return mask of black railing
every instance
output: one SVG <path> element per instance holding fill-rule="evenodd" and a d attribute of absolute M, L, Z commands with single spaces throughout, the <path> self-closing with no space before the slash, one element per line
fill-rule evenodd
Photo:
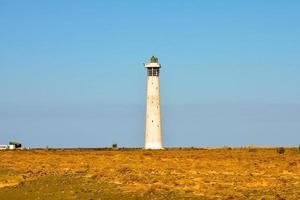
<path fill-rule="evenodd" d="M 159 68 L 148 68 L 148 76 L 159 76 Z"/>

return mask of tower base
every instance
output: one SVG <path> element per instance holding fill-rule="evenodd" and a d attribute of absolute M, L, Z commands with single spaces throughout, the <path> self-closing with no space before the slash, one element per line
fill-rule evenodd
<path fill-rule="evenodd" d="M 145 149 L 158 149 L 156 150 L 161 149 L 165 149 L 160 145 L 162 144 L 146 144 Z"/>

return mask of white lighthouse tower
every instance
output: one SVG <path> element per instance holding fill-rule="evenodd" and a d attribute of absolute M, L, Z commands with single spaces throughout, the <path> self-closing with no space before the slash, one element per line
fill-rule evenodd
<path fill-rule="evenodd" d="M 159 74 L 161 65 L 158 62 L 158 58 L 152 55 L 151 59 L 151 63 L 147 64 L 144 64 L 144 67 L 147 68 L 147 97 L 146 116 L 145 139 L 145 149 L 162 149 L 162 133 L 161 122 L 160 101 L 160 97 Z"/>

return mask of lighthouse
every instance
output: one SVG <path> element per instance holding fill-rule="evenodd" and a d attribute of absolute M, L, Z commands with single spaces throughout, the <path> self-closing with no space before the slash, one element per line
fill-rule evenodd
<path fill-rule="evenodd" d="M 162 149 L 162 132 L 161 122 L 160 99 L 160 89 L 159 78 L 160 70 L 161 66 L 158 61 L 158 57 L 152 56 L 149 64 L 144 64 L 144 66 L 147 70 L 147 96 L 146 115 L 145 138 L 145 149 Z"/>

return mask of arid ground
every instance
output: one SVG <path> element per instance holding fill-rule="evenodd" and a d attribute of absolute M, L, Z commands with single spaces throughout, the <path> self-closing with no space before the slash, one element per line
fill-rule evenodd
<path fill-rule="evenodd" d="M 90 199 L 184 199 L 291 199 L 295 200 L 300 199 L 300 152 L 298 148 L 285 148 L 285 154 L 279 154 L 276 148 L 220 148 L 218 149 L 171 149 L 152 151 L 137 149 L 120 149 L 116 150 L 106 149 L 53 149 L 0 151 L 0 199 Z"/>

